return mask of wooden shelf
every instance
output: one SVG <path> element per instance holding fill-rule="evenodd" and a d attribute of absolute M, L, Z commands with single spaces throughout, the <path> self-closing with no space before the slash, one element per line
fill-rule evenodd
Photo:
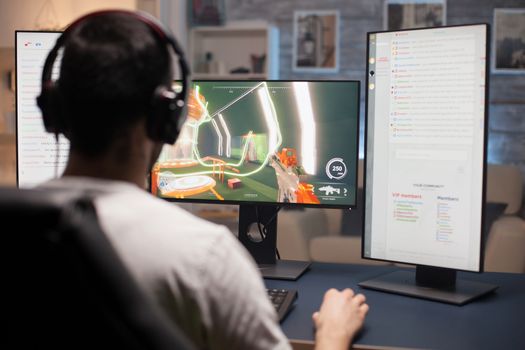
<path fill-rule="evenodd" d="M 279 42 L 278 29 L 266 23 L 260 22 L 233 24 L 223 26 L 197 27 L 192 29 L 190 36 L 189 60 L 193 71 L 193 79 L 222 80 L 255 80 L 278 79 L 279 67 Z M 264 73 L 230 74 L 231 70 L 242 67 L 253 70 L 251 59 L 251 55 L 266 55 L 263 68 Z M 206 59 L 206 53 L 211 53 L 216 73 L 207 72 Z"/>

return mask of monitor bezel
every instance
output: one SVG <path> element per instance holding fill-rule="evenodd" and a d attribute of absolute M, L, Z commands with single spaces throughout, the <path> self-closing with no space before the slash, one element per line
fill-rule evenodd
<path fill-rule="evenodd" d="M 367 172 L 368 160 L 367 153 L 368 131 L 368 103 L 369 65 L 370 35 L 376 34 L 426 30 L 435 30 L 459 27 L 485 26 L 485 32 L 486 47 L 485 82 L 484 130 L 482 178 L 482 188 L 481 223 L 479 235 L 480 235 L 480 246 L 478 270 L 471 270 L 459 268 L 449 268 L 454 270 L 467 272 L 482 273 L 484 270 L 485 242 L 483 239 L 483 233 L 485 217 L 486 203 L 487 159 L 488 131 L 489 90 L 490 64 L 490 40 L 491 30 L 489 23 L 472 23 L 468 24 L 452 25 L 436 27 L 426 27 L 395 30 L 387 30 L 367 32 L 366 52 L 365 93 L 364 139 L 363 172 L 363 203 L 362 218 L 363 222 L 361 234 L 361 259 L 385 262 L 434 267 L 447 268 L 443 266 L 420 264 L 410 262 L 369 257 L 365 256 L 365 252 L 366 210 Z"/>
<path fill-rule="evenodd" d="M 18 33 L 47 33 L 62 34 L 64 31 L 44 30 L 15 30 L 15 78 L 15 140 L 16 144 L 15 149 L 15 156 L 16 160 L 15 164 L 16 170 L 16 187 L 20 189 L 19 162 L 19 131 L 18 133 L 19 125 L 18 97 L 19 92 L 18 87 L 18 76 L 19 78 L 18 69 Z"/>
<path fill-rule="evenodd" d="M 361 91 L 361 80 L 343 79 L 336 80 L 316 79 L 231 79 L 192 79 L 190 83 L 197 82 L 259 82 L 307 82 L 354 83 L 357 85 L 358 100 L 357 109 L 357 124 L 355 145 L 356 147 L 356 156 L 354 164 L 355 176 L 355 200 L 353 205 L 336 204 L 332 205 L 328 204 L 287 203 L 283 202 L 248 201 L 230 200 L 222 200 L 224 201 L 202 199 L 186 198 L 182 199 L 176 198 L 168 198 L 156 196 L 158 198 L 170 202 L 183 203 L 187 203 L 227 205 L 249 205 L 274 206 L 292 208 L 314 208 L 337 209 L 357 209 L 358 173 L 359 149 L 360 133 Z M 151 194 L 151 171 L 148 175 L 148 190 Z"/>

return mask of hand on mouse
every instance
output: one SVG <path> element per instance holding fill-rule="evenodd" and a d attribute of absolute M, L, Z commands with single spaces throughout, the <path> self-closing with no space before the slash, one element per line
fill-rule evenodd
<path fill-rule="evenodd" d="M 355 295 L 351 289 L 347 289 L 340 291 L 334 289 L 330 289 L 325 293 L 322 305 L 319 311 L 315 312 L 312 316 L 316 329 L 316 345 L 315 349 L 348 349 L 353 338 L 362 326 L 369 307 L 365 302 L 367 298 L 362 294 Z"/>

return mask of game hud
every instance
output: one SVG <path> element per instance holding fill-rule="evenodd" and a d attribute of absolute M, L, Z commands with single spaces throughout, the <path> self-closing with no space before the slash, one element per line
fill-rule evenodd
<path fill-rule="evenodd" d="M 151 192 L 162 198 L 198 201 L 223 201 L 231 203 L 256 202 L 355 206 L 357 177 L 359 82 L 355 81 L 193 81 L 189 92 L 187 118 L 175 144 L 165 146 L 151 173 Z"/>

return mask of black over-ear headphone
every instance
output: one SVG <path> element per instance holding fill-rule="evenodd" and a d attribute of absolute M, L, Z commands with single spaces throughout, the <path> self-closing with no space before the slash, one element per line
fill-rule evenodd
<path fill-rule="evenodd" d="M 66 119 L 63 113 L 57 84 L 52 79 L 52 72 L 54 64 L 60 49 L 66 43 L 73 29 L 86 20 L 97 16 L 109 14 L 120 14 L 129 16 L 145 23 L 158 38 L 174 51 L 178 58 L 178 63 L 180 71 L 182 88 L 180 92 L 174 91 L 171 86 L 159 85 L 154 91 L 152 98 L 152 113 L 148 116 L 146 126 L 149 137 L 155 141 L 173 144 L 177 138 L 182 122 L 181 116 L 185 110 L 186 100 L 188 93 L 190 71 L 182 50 L 177 42 L 168 30 L 164 29 L 163 25 L 153 17 L 145 13 L 122 10 L 104 10 L 88 14 L 76 20 L 65 30 L 57 40 L 55 45 L 48 55 L 43 68 L 41 94 L 37 98 L 37 103 L 42 112 L 44 125 L 47 132 L 51 132 L 57 135 L 61 133 L 68 133 Z"/>

